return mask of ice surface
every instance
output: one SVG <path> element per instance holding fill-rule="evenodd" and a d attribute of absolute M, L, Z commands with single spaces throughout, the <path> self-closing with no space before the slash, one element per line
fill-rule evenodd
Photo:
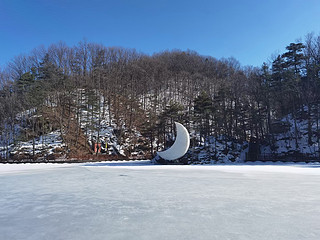
<path fill-rule="evenodd" d="M 140 239 L 276 239 L 299 239 L 320 240 L 320 164 L 287 166 L 231 166 L 170 166 L 152 165 L 147 161 L 127 162 L 50 165 L 42 164 L 0 165 L 0 240 L 29 239 Z"/>

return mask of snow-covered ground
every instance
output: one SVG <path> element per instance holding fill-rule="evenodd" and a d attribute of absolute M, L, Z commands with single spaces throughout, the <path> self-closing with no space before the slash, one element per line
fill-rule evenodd
<path fill-rule="evenodd" d="M 61 149 L 65 147 L 65 145 L 62 141 L 61 133 L 57 130 L 40 136 L 41 137 L 35 138 L 35 153 L 38 154 L 40 153 L 53 154 L 57 148 Z M 20 141 L 16 146 L 12 148 L 11 153 L 11 154 L 15 154 L 19 152 L 20 152 L 31 155 L 32 157 L 33 147 L 33 141 L 31 140 L 27 142 Z"/>
<path fill-rule="evenodd" d="M 319 144 L 317 134 L 319 131 L 319 125 L 318 118 L 312 112 L 310 120 L 310 130 L 312 130 L 311 138 L 311 142 L 309 145 L 308 136 L 308 119 L 299 119 L 295 122 L 292 113 L 286 116 L 280 121 L 284 124 L 282 128 L 288 130 L 281 133 L 274 134 L 275 145 L 275 149 L 271 150 L 271 145 L 262 145 L 260 150 L 262 154 L 268 154 L 273 153 L 281 156 L 295 152 L 308 155 L 309 154 L 319 156 Z M 303 110 L 307 113 L 309 107 L 305 106 Z"/>
<path fill-rule="evenodd" d="M 78 164 L 38 164 L 0 165 L 0 239 L 56 239 L 203 239 L 299 239 L 320 240 L 320 164 L 306 165 L 224 165 L 196 166 L 169 166 L 153 165 L 148 161 L 138 161 L 136 162 L 113 162 Z"/>
<path fill-rule="evenodd" d="M 118 140 L 114 133 L 114 129 L 116 128 L 116 124 L 112 120 L 112 116 L 110 116 L 109 106 L 106 104 L 106 100 L 101 93 L 97 92 L 92 92 L 91 94 L 94 94 L 96 99 L 91 103 L 87 94 L 90 94 L 83 89 L 79 89 L 78 91 L 81 95 L 80 107 L 80 112 L 78 122 L 81 122 L 80 126 L 86 135 L 89 144 L 93 149 L 92 144 L 97 142 L 102 143 L 101 147 L 105 152 L 112 153 L 114 147 L 119 153 L 124 154 L 122 147 L 119 145 Z M 107 144 L 107 150 L 106 147 L 106 142 Z M 94 105 L 91 104 L 94 103 Z"/>

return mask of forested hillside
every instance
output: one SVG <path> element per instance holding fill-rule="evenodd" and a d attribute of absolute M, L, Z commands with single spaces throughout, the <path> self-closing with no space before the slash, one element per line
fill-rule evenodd
<path fill-rule="evenodd" d="M 63 43 L 54 44 L 47 48 L 40 47 L 25 55 L 17 56 L 0 71 L 0 147 L 2 159 L 15 158 L 25 158 L 70 156 L 91 155 L 95 153 L 94 144 L 102 144 L 100 154 L 111 155 L 150 157 L 153 152 L 170 144 L 170 136 L 174 136 L 174 120 L 184 124 L 191 134 L 191 147 L 201 152 L 214 141 L 216 148 L 210 153 L 210 159 L 216 159 L 223 153 L 225 158 L 237 146 L 238 155 L 228 159 L 232 161 L 241 156 L 241 151 L 251 143 L 258 144 L 258 150 L 249 152 L 254 159 L 260 150 L 260 145 L 270 153 L 277 154 L 277 143 L 280 134 L 290 131 L 285 139 L 296 143 L 290 145 L 291 153 L 302 153 L 303 144 L 314 147 L 307 154 L 319 154 L 320 82 L 320 37 L 310 33 L 303 41 L 289 44 L 284 51 L 269 63 L 265 63 L 260 67 L 241 66 L 237 60 L 232 58 L 218 60 L 209 56 L 202 56 L 195 52 L 177 50 L 160 52 L 151 56 L 140 53 L 133 49 L 110 47 L 83 41 L 76 46 L 70 47 Z M 36 144 L 51 145 L 42 138 L 56 132 L 61 144 L 50 152 L 36 151 Z M 33 147 L 27 152 L 17 148 L 23 142 L 29 142 Z M 306 143 L 301 141 L 301 133 L 307 139 Z M 302 120 L 304 124 L 304 132 L 300 128 Z M 219 145 L 225 148 L 217 148 L 217 140 Z"/>

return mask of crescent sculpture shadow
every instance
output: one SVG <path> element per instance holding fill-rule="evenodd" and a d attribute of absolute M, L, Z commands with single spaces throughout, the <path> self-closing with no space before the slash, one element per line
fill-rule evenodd
<path fill-rule="evenodd" d="M 177 122 L 175 122 L 176 130 L 177 128 L 177 133 L 176 138 L 174 143 L 170 148 L 166 150 L 161 152 L 157 152 L 157 153 L 161 158 L 169 161 L 171 160 L 175 160 L 184 156 L 187 151 L 188 151 L 190 143 L 190 139 L 189 134 L 186 128 L 181 124 Z"/>

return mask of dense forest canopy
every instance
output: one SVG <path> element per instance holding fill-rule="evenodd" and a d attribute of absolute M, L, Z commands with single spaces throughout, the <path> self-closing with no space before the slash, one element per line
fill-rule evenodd
<path fill-rule="evenodd" d="M 79 117 L 81 104 L 76 104 L 82 99 L 78 90 L 84 90 L 89 100 L 93 102 L 100 101 L 99 94 L 103 96 L 104 103 L 112 114 L 119 128 L 117 134 L 121 138 L 122 134 L 120 126 L 124 126 L 128 129 L 136 129 L 152 142 L 156 140 L 163 143 L 167 132 L 173 133 L 173 121 L 177 120 L 185 124 L 199 141 L 203 141 L 209 136 L 223 136 L 241 141 L 252 139 L 272 142 L 273 122 L 289 114 L 297 121 L 303 114 L 307 119 L 312 113 L 319 117 L 320 89 L 320 36 L 308 34 L 303 42 L 289 43 L 283 53 L 275 57 L 271 63 L 263 63 L 261 67 L 242 67 L 238 61 L 232 58 L 219 60 L 208 56 L 201 56 L 197 52 L 176 50 L 160 52 L 151 56 L 129 49 L 117 47 L 106 47 L 102 45 L 83 41 L 71 48 L 61 41 L 46 48 L 42 47 L 34 49 L 30 54 L 17 56 L 0 71 L 0 119 L 1 141 L 9 144 L 23 137 L 28 138 L 38 136 L 53 128 L 60 129 L 65 135 L 65 140 L 69 148 L 75 147 L 85 133 L 79 129 L 81 118 Z M 15 134 L 15 125 L 19 114 L 28 111 L 36 112 L 43 119 L 32 117 L 23 120 L 30 128 Z M 67 131 L 74 133 L 74 138 L 67 139 Z M 313 134 L 310 129 L 309 136 Z M 151 152 L 153 147 L 150 143 Z"/>

